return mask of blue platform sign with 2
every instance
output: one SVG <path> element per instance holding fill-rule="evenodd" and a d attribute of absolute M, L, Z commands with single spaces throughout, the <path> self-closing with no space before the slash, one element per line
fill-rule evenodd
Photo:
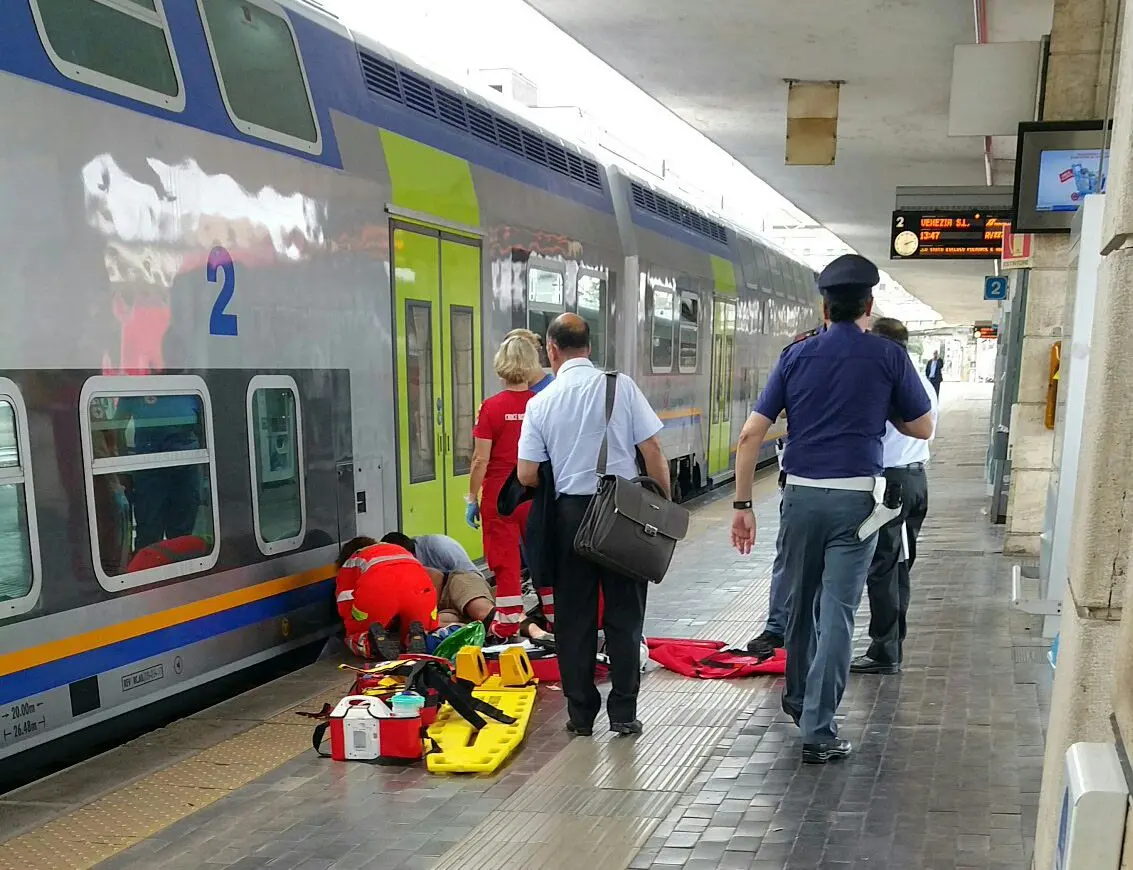
<path fill-rule="evenodd" d="M 1001 301 L 1006 299 L 1008 294 L 1008 280 L 1006 276 L 986 276 L 984 287 L 984 300 L 991 301 Z"/>

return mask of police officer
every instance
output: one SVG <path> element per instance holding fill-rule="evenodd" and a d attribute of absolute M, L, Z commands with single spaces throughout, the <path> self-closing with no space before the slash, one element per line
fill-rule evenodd
<path fill-rule="evenodd" d="M 885 479 L 901 485 L 901 514 L 879 530 L 876 547 L 867 578 L 867 592 L 870 604 L 870 647 L 865 654 L 854 659 L 850 666 L 853 673 L 894 674 L 900 670 L 910 595 L 910 572 L 915 561 L 917 537 L 928 510 L 928 485 L 925 465 L 929 458 L 929 441 L 906 437 L 887 422 L 883 445 L 883 459 Z M 908 346 L 908 331 L 904 324 L 893 318 L 874 319 L 871 331 L 894 341 L 904 348 Z M 918 377 L 930 401 L 934 430 L 938 413 L 935 387 L 922 372 L 918 371 Z"/>
<path fill-rule="evenodd" d="M 787 577 L 783 545 L 783 525 L 780 521 L 769 591 L 768 616 L 763 632 L 746 643 L 748 652 L 762 658 L 769 658 L 774 655 L 775 649 L 783 648 L 790 607 L 790 583 Z M 786 481 L 783 459 L 786 447 L 785 439 L 777 439 L 776 450 L 779 467 L 780 517 L 782 517 L 782 498 Z M 796 337 L 794 343 L 813 337 L 826 329 L 825 325 L 821 328 L 815 328 Z M 784 355 L 791 345 L 783 350 Z"/>
<path fill-rule="evenodd" d="M 551 537 L 554 550 L 555 633 L 562 685 L 568 708 L 568 730 L 577 735 L 589 736 L 601 707 L 601 696 L 594 682 L 597 648 L 599 588 L 604 600 L 603 621 L 612 687 L 607 702 L 610 730 L 620 735 L 640 734 L 643 729 L 637 718 L 637 698 L 640 682 L 639 655 L 646 602 L 646 584 L 623 577 L 575 554 L 573 543 L 586 510 L 597 490 L 597 460 L 604 434 L 608 433 L 608 473 L 631 479 L 637 475 L 635 447 L 641 451 L 647 472 L 668 492 L 670 484 L 668 467 L 658 437 L 663 425 L 633 380 L 625 375 L 618 375 L 614 407 L 607 427 L 605 412 L 606 376 L 589 361 L 590 337 L 586 320 L 570 313 L 557 316 L 547 331 L 547 349 L 555 380 L 527 404 L 519 442 L 517 477 L 527 488 L 540 486 L 540 464 L 549 461 L 556 491 L 553 521 L 545 521 L 538 534 Z M 549 546 L 545 536 L 539 545 Z"/>
<path fill-rule="evenodd" d="M 741 554 L 750 552 L 756 534 L 751 494 L 756 457 L 772 421 L 786 410 L 791 434 L 784 461 L 787 476 L 782 515 L 785 569 L 793 588 L 786 642 L 787 670 L 782 706 L 802 730 L 802 761 L 820 763 L 850 755 L 851 744 L 838 736 L 834 719 L 849 672 L 854 613 L 859 604 L 876 540 L 877 517 L 884 514 L 880 496 L 884 490 L 882 443 L 887 418 L 909 437 L 928 438 L 932 432 L 930 404 L 907 354 L 893 341 L 865 332 L 879 275 L 876 265 L 859 255 L 845 255 L 834 260 L 818 278 L 829 328 L 815 338 L 792 345 L 781 357 L 742 432 L 738 448 L 732 541 Z"/>

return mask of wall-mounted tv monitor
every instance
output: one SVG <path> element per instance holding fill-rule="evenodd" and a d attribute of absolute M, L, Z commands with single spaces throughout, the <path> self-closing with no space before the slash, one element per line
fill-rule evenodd
<path fill-rule="evenodd" d="M 1093 121 L 1020 123 L 1018 131 L 1014 192 L 1014 218 L 1012 231 L 1016 233 L 1054 233 L 1071 231 L 1075 215 L 1084 196 L 1104 192 L 1109 159 L 1104 121 Z"/>

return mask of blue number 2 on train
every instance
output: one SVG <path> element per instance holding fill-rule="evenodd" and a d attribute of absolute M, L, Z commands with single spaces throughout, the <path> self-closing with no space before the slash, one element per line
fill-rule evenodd
<path fill-rule="evenodd" d="M 238 332 L 237 315 L 224 311 L 233 298 L 235 287 L 235 270 L 231 256 L 225 248 L 217 246 L 210 252 L 207 264 L 206 277 L 210 283 L 217 283 L 219 272 L 223 273 L 223 283 L 212 309 L 210 317 L 209 329 L 210 335 L 227 336 L 236 336 Z"/>

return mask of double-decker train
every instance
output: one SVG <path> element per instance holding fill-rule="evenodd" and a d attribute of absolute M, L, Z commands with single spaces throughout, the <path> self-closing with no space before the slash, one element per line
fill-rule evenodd
<path fill-rule="evenodd" d="M 578 312 L 590 323 L 595 363 L 633 374 L 665 423 L 663 438 L 679 497 L 730 476 L 739 428 L 784 344 L 822 319 L 812 270 L 758 238 L 387 50 L 301 0 L 0 0 L 0 251 L 0 758 L 9 757 L 181 693 L 312 642 L 332 629 L 333 562 L 339 542 L 358 533 L 448 533 L 479 557 L 481 541 L 462 519 L 478 404 L 496 388 L 490 360 L 501 337 L 519 325 L 541 332 L 560 311 Z"/>

